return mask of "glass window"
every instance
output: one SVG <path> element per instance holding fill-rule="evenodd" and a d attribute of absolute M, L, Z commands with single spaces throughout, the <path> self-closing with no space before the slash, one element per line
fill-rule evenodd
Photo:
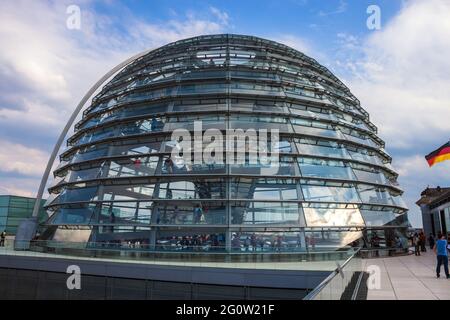
<path fill-rule="evenodd" d="M 144 224 L 148 225 L 151 221 L 152 206 L 152 202 L 108 202 L 102 204 L 101 213 L 99 217 L 99 222 L 103 224 Z"/>
<path fill-rule="evenodd" d="M 303 193 L 305 200 L 309 201 L 328 202 L 360 202 L 356 189 L 352 186 L 344 186 L 340 187 L 334 186 L 303 185 L 302 186 Z"/>
<path fill-rule="evenodd" d="M 149 156 L 147 157 L 140 157 L 125 159 L 111 160 L 108 170 L 107 177 L 122 177 L 145 176 L 152 176 L 155 174 L 156 170 L 159 160 L 159 156 Z"/>
<path fill-rule="evenodd" d="M 234 179 L 231 188 L 231 197 L 237 199 L 273 200 L 297 200 L 301 199 L 297 192 L 297 185 L 294 179 L 248 179 L 243 178 L 239 179 Z"/>
<path fill-rule="evenodd" d="M 209 180 L 188 180 L 174 181 L 160 184 L 159 193 L 159 198 L 162 199 L 226 199 L 225 193 L 226 189 L 225 181 L 222 179 L 213 180 L 215 179 L 211 179 Z"/>
<path fill-rule="evenodd" d="M 176 201 L 174 202 L 160 202 L 153 210 L 153 214 L 152 223 L 162 225 L 183 225 L 200 224 L 221 225 L 227 223 L 227 216 L 226 203 L 213 201 L 195 203 L 182 201 Z"/>
<path fill-rule="evenodd" d="M 362 236 L 362 231 L 335 231 L 322 229 L 321 231 L 306 231 L 305 235 L 308 252 L 321 251 L 327 251 L 345 248 L 347 246 L 355 246 L 361 240 Z"/>
<path fill-rule="evenodd" d="M 378 184 L 388 184 L 388 182 L 384 174 L 378 169 L 354 163 L 352 163 L 352 166 L 355 174 L 358 180 L 361 181 Z"/>
<path fill-rule="evenodd" d="M 60 197 L 59 198 L 59 203 L 72 202 L 86 202 L 94 200 L 97 195 L 97 192 L 98 188 L 96 187 L 87 187 L 89 188 L 84 188 L 64 189 L 62 192 Z"/>
<path fill-rule="evenodd" d="M 396 206 L 401 207 L 407 209 L 408 207 L 400 194 L 391 193 L 391 195 L 392 199 Z"/>
<path fill-rule="evenodd" d="M 155 187 L 155 184 L 149 184 L 145 185 L 123 186 L 103 186 L 103 198 L 93 200 L 135 200 L 152 199 Z"/>
<path fill-rule="evenodd" d="M 221 251 L 225 251 L 225 234 L 221 232 L 216 233 L 196 232 L 189 232 L 185 231 L 181 232 L 166 232 L 162 230 L 157 232 L 156 245 L 156 249 L 162 251 L 188 251 L 186 252 L 210 251 L 214 252 Z"/>
<path fill-rule="evenodd" d="M 71 171 L 70 172 L 69 181 L 67 182 L 75 182 L 88 180 L 92 180 L 98 178 L 100 175 L 100 167 L 97 167 L 93 168 L 83 170 Z"/>
<path fill-rule="evenodd" d="M 303 178 L 304 177 L 316 177 L 333 179 L 337 179 L 354 180 L 355 178 L 351 168 L 346 165 L 343 161 L 332 160 L 328 160 L 313 158 L 298 158 L 298 161 Z"/>
<path fill-rule="evenodd" d="M 51 219 L 50 224 L 56 225 L 67 224 L 87 224 L 90 222 L 91 218 L 94 213 L 95 205 L 91 204 L 90 205 L 86 205 L 75 207 L 64 207 L 57 209 Z"/>
<path fill-rule="evenodd" d="M 367 162 L 373 164 L 381 166 L 383 166 L 383 162 L 382 161 L 377 155 L 368 153 L 361 150 L 355 151 L 350 150 L 348 151 L 352 158 L 352 159 L 363 162 Z"/>
<path fill-rule="evenodd" d="M 360 211 L 357 207 L 353 208 L 328 208 L 310 207 L 305 204 L 303 209 L 304 211 L 307 227 L 320 227 L 324 226 L 331 227 L 356 226 L 364 226 L 364 222 L 361 215 Z"/>
<path fill-rule="evenodd" d="M 8 196 L 6 196 L 0 195 L 0 206 L 8 206 L 9 204 L 10 197 Z"/>
<path fill-rule="evenodd" d="M 233 233 L 231 237 L 231 243 L 232 251 L 237 252 L 306 252 L 305 239 L 304 232 L 255 232 L 243 231 Z"/>
<path fill-rule="evenodd" d="M 247 157 L 244 164 L 234 164 L 230 165 L 231 173 L 236 174 L 266 175 L 275 175 L 294 176 L 298 176 L 299 172 L 297 164 L 293 158 L 287 157 L 280 157 L 277 164 L 273 163 L 273 164 L 270 163 L 267 165 L 259 163 L 261 159 L 259 158 L 257 164 L 249 164 L 249 158 Z"/>
<path fill-rule="evenodd" d="M 386 189 L 375 186 L 363 185 L 358 185 L 357 188 L 363 203 L 380 204 L 391 205 L 395 205 L 394 201 L 389 193 Z"/>
<path fill-rule="evenodd" d="M 324 137 L 328 137 L 341 139 L 342 137 L 341 133 L 334 128 L 331 124 L 315 121 L 295 118 L 290 120 L 296 133 L 309 135 L 313 136 Z"/>
<path fill-rule="evenodd" d="M 244 224 L 267 225 L 269 226 L 290 224 L 300 226 L 303 220 L 302 211 L 298 203 L 280 202 L 247 202 L 244 201 L 238 202 L 231 203 L 231 224 Z"/>
<path fill-rule="evenodd" d="M 226 172 L 225 164 L 215 163 L 209 164 L 203 163 L 203 160 L 201 164 L 195 164 L 192 158 L 190 163 L 186 163 L 185 159 L 183 157 L 179 156 L 174 157 L 170 156 L 164 156 L 163 159 L 161 172 L 164 174 L 170 174 L 168 175 L 177 174 L 222 174 Z"/>
<path fill-rule="evenodd" d="M 121 127 L 119 131 L 121 136 L 139 134 L 151 132 L 158 132 L 163 130 L 164 128 L 165 119 L 161 117 L 153 117 L 150 119 L 145 119 L 141 120 L 131 123 L 125 124 Z"/>
<path fill-rule="evenodd" d="M 91 233 L 91 229 L 72 229 L 68 228 L 58 227 L 55 232 L 52 240 L 60 242 L 84 243 L 88 241 Z"/>
<path fill-rule="evenodd" d="M 81 150 L 76 154 L 75 155 L 72 160 L 71 163 L 76 163 L 80 162 L 94 159 L 104 157 L 108 154 L 108 147 L 106 146 L 89 146 L 88 148 Z"/>
<path fill-rule="evenodd" d="M 362 209 L 361 212 L 364 218 L 366 225 L 370 227 L 383 226 L 387 225 L 393 222 L 396 218 L 396 216 L 394 212 L 390 210 L 384 210 L 366 209 Z"/>
<path fill-rule="evenodd" d="M 296 144 L 300 154 L 312 155 L 329 157 L 334 158 L 339 158 L 350 159 L 350 155 L 348 153 L 346 149 L 340 146 L 334 142 L 316 141 L 312 140 L 300 139 Z"/>
<path fill-rule="evenodd" d="M 148 143 L 133 144 L 127 145 L 115 146 L 112 148 L 111 155 L 115 156 L 124 155 L 137 155 L 155 153 L 160 152 L 162 142 L 146 142 Z"/>

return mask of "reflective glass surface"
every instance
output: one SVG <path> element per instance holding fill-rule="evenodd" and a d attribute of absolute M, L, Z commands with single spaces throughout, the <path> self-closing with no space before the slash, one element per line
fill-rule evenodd
<path fill-rule="evenodd" d="M 300 52 L 278 43 L 254 37 L 234 35 L 214 35 L 182 40 L 154 50 L 129 64 L 106 83 L 83 112 L 60 157 L 61 162 L 54 171 L 55 177 L 49 188 L 50 197 L 45 205 L 50 217 L 41 227 L 45 240 L 74 241 L 126 249 L 173 251 L 218 251 L 248 253 L 269 252 L 309 252 L 317 250 L 334 250 L 357 244 L 363 228 L 404 228 L 407 224 L 406 208 L 390 158 L 367 113 L 346 86 L 326 68 Z M 217 133 L 218 141 L 205 133 Z M 226 144 L 227 133 L 234 140 Z M 249 153 L 256 149 L 256 156 Z M 194 146 L 201 149 L 192 152 Z"/>

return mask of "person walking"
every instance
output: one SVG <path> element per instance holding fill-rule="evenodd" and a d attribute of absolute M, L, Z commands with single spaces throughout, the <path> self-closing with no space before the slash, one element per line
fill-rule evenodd
<path fill-rule="evenodd" d="M 420 256 L 420 239 L 417 233 L 415 233 L 413 237 L 413 241 L 415 250 L 415 254 L 416 256 Z"/>
<path fill-rule="evenodd" d="M 450 277 L 448 267 L 448 258 L 447 245 L 447 241 L 445 237 L 445 235 L 439 235 L 438 239 L 433 249 L 437 256 L 437 261 L 436 274 L 438 279 L 440 276 L 441 265 L 443 264 L 446 277 L 448 280 Z"/>
<path fill-rule="evenodd" d="M 429 246 L 430 246 L 430 250 L 433 250 L 435 243 L 435 239 L 433 234 L 431 232 L 428 238 Z"/>
<path fill-rule="evenodd" d="M 424 232 L 422 230 L 419 235 L 420 241 L 421 252 L 426 252 L 426 237 Z"/>
<path fill-rule="evenodd" d="M 0 238 L 0 246 L 4 247 L 5 245 L 6 232 L 5 230 L 1 233 Z"/>

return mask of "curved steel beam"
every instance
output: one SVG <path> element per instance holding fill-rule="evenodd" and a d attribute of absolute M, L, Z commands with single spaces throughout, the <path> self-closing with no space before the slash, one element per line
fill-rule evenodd
<path fill-rule="evenodd" d="M 130 63 L 139 58 L 145 55 L 152 50 L 147 50 L 125 60 L 113 68 L 108 72 L 98 81 L 90 89 L 82 99 L 79 103 L 69 119 L 69 120 L 61 133 L 54 147 L 41 180 L 33 210 L 32 217 L 37 217 L 39 212 L 40 205 L 42 198 L 48 179 L 50 172 L 59 150 L 69 130 L 72 126 L 76 118 L 86 103 L 101 85 L 117 72 L 122 69 Z"/>

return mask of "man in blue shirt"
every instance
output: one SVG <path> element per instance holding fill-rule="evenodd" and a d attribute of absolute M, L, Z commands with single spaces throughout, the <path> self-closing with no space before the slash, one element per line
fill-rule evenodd
<path fill-rule="evenodd" d="M 450 278 L 448 268 L 448 260 L 447 245 L 447 241 L 445 237 L 445 235 L 440 235 L 433 249 L 434 251 L 437 255 L 437 266 L 436 270 L 437 278 L 441 277 L 440 276 L 441 265 L 444 264 L 444 269 L 447 279 Z"/>

